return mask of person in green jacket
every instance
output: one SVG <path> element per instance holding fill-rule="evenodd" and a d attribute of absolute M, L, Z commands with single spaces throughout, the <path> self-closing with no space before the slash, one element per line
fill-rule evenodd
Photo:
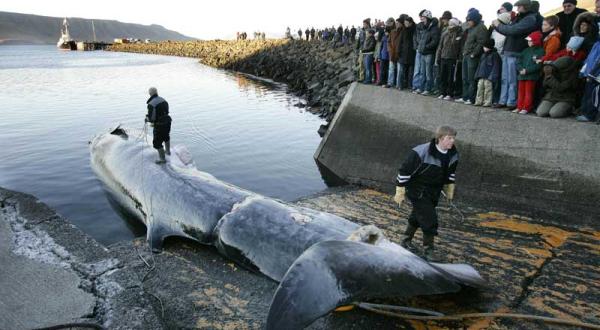
<path fill-rule="evenodd" d="M 518 75 L 518 93 L 517 108 L 513 111 L 514 113 L 527 114 L 533 111 L 534 96 L 534 92 L 536 84 L 540 77 L 542 66 L 537 60 L 544 56 L 544 50 L 542 47 L 542 40 L 543 36 L 541 32 L 535 31 L 525 38 L 528 42 L 528 47 L 522 51 L 517 61 Z"/>

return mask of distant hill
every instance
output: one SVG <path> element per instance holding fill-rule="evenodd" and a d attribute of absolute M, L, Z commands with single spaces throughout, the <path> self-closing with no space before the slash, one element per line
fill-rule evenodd
<path fill-rule="evenodd" d="M 6 12 L 0 11 L 0 44 L 55 44 L 60 37 L 60 32 L 64 17 L 53 17 L 25 14 Z M 170 30 L 158 25 L 147 25 L 124 23 L 114 20 L 97 20 L 93 19 L 96 35 L 96 39 L 100 41 L 113 42 L 114 38 L 130 38 L 160 40 L 190 40 L 195 39 Z M 67 17 L 71 37 L 77 41 L 93 40 L 92 23 L 91 19 Z"/>

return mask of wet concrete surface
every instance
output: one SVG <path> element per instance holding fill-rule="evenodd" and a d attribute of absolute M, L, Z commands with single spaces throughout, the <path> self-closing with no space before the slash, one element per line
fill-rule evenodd
<path fill-rule="evenodd" d="M 388 300 L 379 302 L 430 309 L 445 313 L 498 312 L 524 313 L 562 318 L 600 324 L 600 276 L 598 270 L 600 263 L 600 233 L 597 228 L 559 226 L 552 223 L 552 219 L 532 219 L 486 209 L 457 205 L 464 217 L 455 209 L 442 203 L 438 209 L 440 214 L 440 234 L 436 241 L 436 248 L 443 261 L 467 263 L 475 267 L 489 283 L 489 288 L 477 291 L 468 289 L 455 294 Z M 159 254 L 151 254 L 143 238 L 102 248 L 92 241 L 68 238 L 71 233 L 64 230 L 69 225 L 58 216 L 50 217 L 43 213 L 49 220 L 29 223 L 31 227 L 48 226 L 42 229 L 66 250 L 73 251 L 67 261 L 92 264 L 105 260 L 117 260 L 110 277 L 94 276 L 106 283 L 117 283 L 128 290 L 104 290 L 103 298 L 98 289 L 83 292 L 97 297 L 95 311 L 86 318 L 112 327 L 150 329 L 160 328 L 249 329 L 263 329 L 269 305 L 278 284 L 259 274 L 253 273 L 220 256 L 215 249 L 182 239 L 167 239 L 164 251 Z M 392 241 L 399 242 L 410 210 L 407 204 L 399 209 L 390 196 L 373 190 L 352 188 L 330 190 L 301 200 L 295 204 L 337 214 L 361 224 L 376 224 Z M 406 321 L 355 309 L 348 312 L 331 313 L 312 324 L 309 329 L 436 329 L 440 328 L 503 329 L 562 328 L 537 322 L 496 319 L 474 319 L 462 322 L 434 322 Z M 22 204 L 35 211 L 36 204 L 24 198 Z M 96 288 L 112 286 L 89 278 Z M 49 224 L 58 222 L 63 230 L 54 232 Z M 0 278 L 0 285 L 15 285 L 4 278 Z M 0 200 L 6 200 L 6 191 L 0 190 Z M 420 247 L 421 237 L 419 232 L 415 240 Z M 136 323 L 126 318 L 136 316 Z M 87 279 L 79 273 L 82 283 Z M 6 210 L 8 202 L 2 205 Z"/>

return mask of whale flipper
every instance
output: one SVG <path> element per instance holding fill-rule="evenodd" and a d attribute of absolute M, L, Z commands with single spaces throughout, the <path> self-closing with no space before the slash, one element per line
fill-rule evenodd
<path fill-rule="evenodd" d="M 461 271 L 458 267 L 450 270 L 455 272 L 454 276 L 432 265 L 406 250 L 388 243 L 388 247 L 349 241 L 324 241 L 313 246 L 302 254 L 287 271 L 276 292 L 269 311 L 267 322 L 267 329 L 302 329 L 339 306 L 367 299 L 391 297 L 404 297 L 455 292 L 460 290 L 460 284 L 468 284 L 458 275 Z M 470 280 L 472 284 L 484 282 L 474 270 L 476 277 Z M 469 278 L 470 270 L 464 278 Z"/>

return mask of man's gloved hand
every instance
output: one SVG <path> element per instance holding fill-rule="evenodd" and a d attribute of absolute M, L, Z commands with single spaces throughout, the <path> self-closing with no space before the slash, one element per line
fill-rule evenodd
<path fill-rule="evenodd" d="M 447 199 L 450 201 L 451 201 L 455 198 L 454 197 L 455 184 L 447 184 L 443 186 L 443 190 Z"/>
<path fill-rule="evenodd" d="M 400 204 L 404 201 L 405 197 L 405 187 L 401 187 L 397 186 L 396 189 L 396 193 L 394 197 L 394 201 Z"/>

